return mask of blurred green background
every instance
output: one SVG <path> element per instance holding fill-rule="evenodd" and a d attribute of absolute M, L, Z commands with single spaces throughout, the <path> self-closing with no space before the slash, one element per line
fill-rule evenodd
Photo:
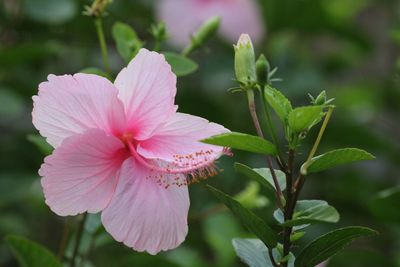
<path fill-rule="evenodd" d="M 376 156 L 376 160 L 340 168 L 309 177 L 301 198 L 325 199 L 341 213 L 340 225 L 314 225 L 304 239 L 304 243 L 319 234 L 340 226 L 355 225 L 369 226 L 382 233 L 377 237 L 358 242 L 331 260 L 329 267 L 354 266 L 400 266 L 400 199 L 397 206 L 379 206 L 378 211 L 371 208 L 371 204 L 379 191 L 399 185 L 400 167 L 400 82 L 398 57 L 400 49 L 400 0 L 259 0 L 268 34 L 263 43 L 255 48 L 258 53 L 264 53 L 273 65 L 279 67 L 278 76 L 285 80 L 274 85 L 287 95 L 296 106 L 308 103 L 307 93 L 315 94 L 325 89 L 330 97 L 335 98 L 336 110 L 318 152 L 324 152 L 333 148 L 353 146 L 368 150 Z M 58 249 L 66 219 L 57 216 L 45 205 L 37 173 L 44 156 L 26 137 L 36 132 L 31 123 L 32 95 L 36 94 L 39 82 L 46 80 L 48 74 L 76 73 L 87 67 L 102 67 L 101 55 L 92 18 L 82 15 L 82 9 L 91 1 L 65 0 L 0 0 L 0 266 L 7 267 L 18 266 L 3 240 L 7 234 L 21 235 L 43 244 L 56 253 Z M 190 231 L 185 243 L 176 250 L 154 256 L 134 252 L 113 240 L 103 231 L 94 242 L 90 236 L 98 221 L 96 216 L 91 217 L 82 243 L 85 252 L 93 241 L 97 246 L 87 254 L 86 266 L 161 266 L 190 267 L 213 266 L 217 267 L 244 266 L 236 257 L 231 242 L 231 238 L 249 236 L 229 212 L 219 209 L 218 203 L 202 185 L 192 185 L 191 189 Z M 236 131 L 254 133 L 244 95 L 227 93 L 227 89 L 234 86 L 233 50 L 231 45 L 215 37 L 206 47 L 191 55 L 200 65 L 198 72 L 179 79 L 177 101 L 180 111 L 204 117 Z M 109 8 L 104 23 L 112 70 L 115 75 L 125 65 L 117 53 L 111 34 L 111 26 L 118 20 L 132 25 L 151 49 L 152 41 L 148 28 L 155 22 L 153 5 L 158 3 L 154 0 L 117 0 Z M 220 166 L 226 171 L 207 181 L 233 196 L 249 185 L 249 180 L 233 172 L 232 163 L 238 161 L 256 167 L 264 167 L 263 158 L 236 151 L 234 158 L 220 159 Z M 268 220 L 273 209 L 266 200 L 257 195 L 257 186 L 250 185 L 247 195 L 257 214 Z M 304 157 L 310 144 L 304 144 L 300 158 Z M 74 233 L 75 220 L 71 217 L 72 229 Z"/>

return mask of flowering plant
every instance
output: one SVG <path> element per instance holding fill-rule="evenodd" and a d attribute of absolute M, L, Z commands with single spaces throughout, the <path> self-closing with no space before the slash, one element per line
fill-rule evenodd
<path fill-rule="evenodd" d="M 300 200 L 302 191 L 311 175 L 337 166 L 375 158 L 369 153 L 359 148 L 341 148 L 318 154 L 318 149 L 335 108 L 334 100 L 328 98 L 325 91 L 310 99 L 310 105 L 295 107 L 282 91 L 275 88 L 277 68 L 272 69 L 264 54 L 257 57 L 249 34 L 242 34 L 234 48 L 234 64 L 237 86 L 228 91 L 246 96 L 249 112 L 257 135 L 231 131 L 220 125 L 199 117 L 179 112 L 175 102 L 177 77 L 193 74 L 199 66 L 190 56 L 216 34 L 220 25 L 222 37 L 229 40 L 236 36 L 238 27 L 230 28 L 239 13 L 247 19 L 242 24 L 255 31 L 250 33 L 259 42 L 263 29 L 253 1 L 236 0 L 219 2 L 200 0 L 187 1 L 188 8 L 202 8 L 199 16 L 186 25 L 185 31 L 171 32 L 171 42 L 181 47 L 180 53 L 163 50 L 169 36 L 165 23 L 153 24 L 150 30 L 153 47 L 149 48 L 130 25 L 120 22 L 113 24 L 112 35 L 118 53 L 127 65 L 114 77 L 109 62 L 102 20 L 110 0 L 96 0 L 84 13 L 93 18 L 101 49 L 104 67 L 84 69 L 73 75 L 49 75 L 46 81 L 41 83 L 33 101 L 32 121 L 35 127 L 48 144 L 38 135 L 31 138 L 45 151 L 46 157 L 39 171 L 45 202 L 53 212 L 60 216 L 76 216 L 79 224 L 69 245 L 71 253 L 65 253 L 69 234 L 69 223 L 67 219 L 58 259 L 42 246 L 21 238 L 11 237 L 7 239 L 22 266 L 62 266 L 64 261 L 72 267 L 85 264 L 85 258 L 93 247 L 87 245 L 85 254 L 82 250 L 82 237 L 85 231 L 90 232 L 94 239 L 99 232 L 108 234 L 115 240 L 134 250 L 152 255 L 177 248 L 188 235 L 189 183 L 200 182 L 226 206 L 254 238 L 233 238 L 232 243 L 238 257 L 247 265 L 253 267 L 303 267 L 322 266 L 334 255 L 357 238 L 376 235 L 376 231 L 366 227 L 349 226 L 326 233 L 304 245 L 303 239 L 312 225 L 323 223 L 337 223 L 340 218 L 338 210 L 322 199 Z M 240 197 L 231 196 L 208 184 L 206 178 L 217 175 L 220 170 L 216 161 L 223 155 L 232 156 L 231 150 L 241 150 L 263 158 L 264 166 L 254 166 L 236 162 L 232 168 L 240 175 L 246 177 L 262 188 L 266 198 L 276 209 L 266 220 L 254 212 Z M 163 0 L 158 13 L 173 29 L 177 14 L 168 14 L 179 1 Z M 198 21 L 215 14 L 219 15 L 210 18 L 197 27 Z M 307 140 L 314 144 L 309 148 L 305 145 Z M 42 256 L 32 258 L 30 253 Z M 87 230 L 88 223 L 95 226 Z"/>

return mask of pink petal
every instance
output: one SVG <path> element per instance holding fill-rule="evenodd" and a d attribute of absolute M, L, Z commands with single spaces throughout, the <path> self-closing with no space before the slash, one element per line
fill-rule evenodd
<path fill-rule="evenodd" d="M 44 177 L 41 180 L 47 205 L 51 208 L 52 211 L 61 216 L 74 215 L 85 212 L 95 213 L 101 211 L 107 206 L 111 199 L 116 187 L 118 172 L 122 163 L 126 156 L 123 143 L 118 139 L 112 136 L 108 136 L 101 130 L 91 129 L 82 134 L 75 135 L 65 139 L 61 146 L 55 149 L 52 155 L 46 157 L 44 163 L 39 171 L 40 176 Z"/>
<path fill-rule="evenodd" d="M 221 31 L 221 35 L 227 40 L 235 44 L 241 33 L 245 33 L 249 34 L 254 44 L 258 44 L 262 41 L 265 29 L 263 19 L 259 11 L 261 9 L 258 5 L 256 0 L 230 0 L 224 5 L 222 4 L 213 6 L 209 12 L 214 13 L 220 14 L 222 18 Z"/>
<path fill-rule="evenodd" d="M 171 70 L 170 66 L 165 60 L 164 56 L 155 52 L 151 52 L 145 49 L 141 49 L 135 58 L 118 75 L 115 81 L 115 85 L 119 90 L 119 97 L 124 104 L 128 123 L 128 128 L 134 135 L 137 140 L 145 139 L 152 135 L 153 131 L 177 110 L 174 104 L 174 100 L 176 92 L 176 77 Z"/>
<path fill-rule="evenodd" d="M 151 254 L 156 254 L 161 251 L 172 249 L 176 247 L 183 242 L 188 232 L 187 217 L 189 206 L 189 201 L 188 190 L 186 186 L 179 187 L 173 186 L 168 188 L 158 185 L 156 181 L 152 178 L 153 172 L 139 164 L 130 157 L 124 163 L 121 170 L 120 179 L 114 196 L 110 204 L 102 213 L 102 221 L 105 228 L 116 240 L 138 251 L 146 251 Z"/>
<path fill-rule="evenodd" d="M 81 133 L 90 128 L 98 128 L 110 133 L 121 131 L 121 126 L 124 120 L 123 106 L 117 97 L 117 90 L 110 81 L 104 78 L 96 75 L 84 74 L 75 74 L 74 76 L 68 75 L 61 76 L 49 75 L 48 81 L 40 84 L 38 96 L 33 96 L 34 104 L 32 115 L 34 125 L 53 147 L 59 146 L 64 139 L 74 134 Z"/>
<path fill-rule="evenodd" d="M 255 44 L 259 43 L 262 39 L 264 34 L 264 23 L 256 0 L 164 0 L 160 0 L 157 6 L 156 12 L 158 19 L 165 22 L 170 35 L 169 41 L 177 46 L 182 47 L 190 42 L 190 35 L 207 19 L 214 16 L 220 16 L 222 20 L 220 31 L 221 36 L 231 43 L 236 43 L 241 33 L 248 33 Z"/>
<path fill-rule="evenodd" d="M 207 120 L 199 117 L 181 113 L 175 113 L 168 122 L 158 129 L 151 138 L 140 143 L 137 148 L 137 152 L 144 157 L 148 159 L 159 159 L 170 162 L 175 162 L 178 156 L 194 156 L 191 160 L 195 161 L 207 158 L 206 162 L 212 162 L 223 154 L 223 148 L 221 147 L 210 145 L 199 142 L 199 140 L 215 135 L 224 133 L 229 131 L 219 124 L 211 123 Z M 212 151 L 206 155 L 200 153 L 202 152 Z"/>

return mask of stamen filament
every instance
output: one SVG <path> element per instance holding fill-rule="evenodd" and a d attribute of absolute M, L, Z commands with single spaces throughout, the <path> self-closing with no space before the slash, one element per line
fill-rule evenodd
<path fill-rule="evenodd" d="M 176 166 L 176 168 L 172 168 L 168 167 L 169 168 L 164 168 L 157 166 L 154 165 L 146 161 L 143 157 L 138 154 L 135 148 L 131 142 L 127 142 L 130 151 L 132 155 L 138 162 L 151 169 L 155 171 L 164 173 L 173 174 L 185 174 L 190 173 L 196 170 L 209 167 L 213 163 L 208 161 L 207 160 L 194 166 L 186 167 L 181 167 Z"/>

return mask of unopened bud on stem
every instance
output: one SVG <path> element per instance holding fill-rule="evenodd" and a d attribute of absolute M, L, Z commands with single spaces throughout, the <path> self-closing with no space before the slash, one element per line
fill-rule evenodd
<path fill-rule="evenodd" d="M 267 84 L 268 84 L 268 75 L 270 71 L 270 66 L 266 58 L 262 53 L 257 60 L 256 62 L 256 66 L 257 80 L 259 84 L 263 86 Z"/>
<path fill-rule="evenodd" d="M 247 86 L 253 84 L 257 81 L 256 69 L 254 48 L 250 38 L 248 34 L 242 34 L 239 39 L 237 45 L 234 45 L 235 55 L 235 68 L 236 78 L 238 82 L 242 85 Z"/>

